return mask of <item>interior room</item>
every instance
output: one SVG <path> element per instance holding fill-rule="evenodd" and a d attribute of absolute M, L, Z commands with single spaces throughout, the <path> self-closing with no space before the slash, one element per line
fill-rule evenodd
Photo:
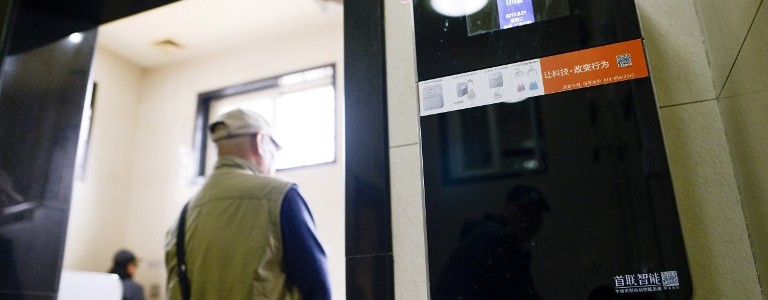
<path fill-rule="evenodd" d="M 246 106 L 261 112 L 276 128 L 276 136 L 294 148 L 285 147 L 288 159 L 278 163 L 277 175 L 297 183 L 313 214 L 319 236 L 328 256 L 334 299 L 345 299 L 344 198 L 344 94 L 343 11 L 340 2 L 318 0 L 292 0 L 266 3 L 247 0 L 224 1 L 196 0 L 177 2 L 99 26 L 91 73 L 91 102 L 85 106 L 63 263 L 64 270 L 106 272 L 112 263 L 112 257 L 120 249 L 130 249 L 140 260 L 134 279 L 143 286 L 147 299 L 165 298 L 165 276 L 164 254 L 166 231 L 176 222 L 181 208 L 199 189 L 215 158 L 213 145 L 204 142 L 204 127 L 199 125 L 233 107 Z M 79 36 L 75 34 L 70 37 L 74 44 Z M 264 82 L 274 83 L 265 89 Z"/>
<path fill-rule="evenodd" d="M 287 150 L 277 175 L 296 182 L 307 200 L 330 261 L 334 299 L 658 299 L 673 300 L 768 299 L 768 132 L 764 123 L 768 116 L 768 1 L 667 0 L 452 0 L 350 1 L 336 0 L 288 0 L 263 4 L 248 0 L 0 0 L 0 261 L 0 300 L 88 300 L 85 296 L 68 297 L 73 290 L 91 294 L 108 284 L 114 293 L 94 299 L 120 299 L 120 280 L 107 272 L 118 249 L 130 249 L 138 258 L 137 279 L 149 299 L 165 299 L 164 250 L 168 231 L 210 170 L 213 149 L 205 134 L 205 124 L 222 111 L 241 105 L 261 110 L 286 136 L 285 145 L 306 141 L 311 156 Z M 98 275 L 111 281 L 71 286 L 74 273 Z"/>

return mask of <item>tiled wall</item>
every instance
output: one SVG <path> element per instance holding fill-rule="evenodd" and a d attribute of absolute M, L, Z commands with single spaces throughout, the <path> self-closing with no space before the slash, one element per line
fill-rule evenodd
<path fill-rule="evenodd" d="M 762 0 L 719 1 L 715 0 L 694 0 L 698 13 L 708 54 L 715 91 L 720 95 L 724 87 L 736 59 L 742 49 L 742 45 L 752 25 Z M 757 41 L 753 33 L 753 43 Z M 732 83 L 733 78 L 729 78 Z M 763 85 L 764 89 L 768 85 Z"/>
<path fill-rule="evenodd" d="M 760 260 L 760 254 L 768 252 L 768 221 L 759 217 L 768 214 L 768 175 L 768 129 L 764 124 L 768 117 L 768 80 L 759 79 L 768 65 L 766 50 L 768 35 L 768 8 L 762 6 L 753 25 L 753 20 L 761 0 L 740 1 L 735 3 L 712 0 L 637 0 L 638 7 L 661 117 L 694 286 L 694 299 L 761 299 L 758 269 L 768 274 L 768 261 Z M 425 299 L 428 293 L 422 200 L 423 194 L 419 137 L 411 4 L 406 1 L 386 1 L 385 6 L 391 185 L 395 294 L 397 299 Z M 737 46 L 746 38 L 744 46 Z M 755 267 L 755 255 L 759 264 Z"/>
<path fill-rule="evenodd" d="M 727 142 L 723 115 L 718 106 L 717 98 L 721 91 L 723 78 L 727 76 L 728 68 L 721 66 L 727 55 L 736 55 L 728 48 L 734 43 L 728 39 L 744 34 L 737 25 L 744 22 L 743 18 L 751 18 L 742 14 L 748 1 L 726 5 L 709 0 L 662 1 L 645 0 L 637 2 L 645 36 L 650 66 L 652 71 L 678 204 L 693 282 L 695 299 L 761 299 L 760 290 L 755 265 L 731 156 L 732 149 Z M 733 27 L 728 29 L 722 27 L 708 31 L 708 22 Z"/>
<path fill-rule="evenodd" d="M 427 271 L 423 198 L 419 128 L 419 114 L 416 81 L 414 35 L 410 1 L 385 1 L 384 10 L 387 71 L 387 91 L 390 156 L 390 172 L 392 227 L 392 236 L 394 265 L 395 299 L 428 299 Z"/>
<path fill-rule="evenodd" d="M 753 257 L 756 262 L 764 298 L 768 298 L 768 250 L 768 156 L 768 77 L 765 72 L 768 68 L 768 4 L 763 0 L 736 1 L 732 3 L 709 0 L 699 0 L 697 4 L 699 9 L 703 31 L 707 42 L 717 96 L 716 100 L 725 125 L 725 133 L 730 149 L 731 159 L 735 168 L 736 180 L 753 252 Z"/>

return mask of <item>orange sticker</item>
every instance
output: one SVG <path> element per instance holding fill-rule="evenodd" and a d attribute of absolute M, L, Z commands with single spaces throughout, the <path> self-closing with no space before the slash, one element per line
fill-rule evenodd
<path fill-rule="evenodd" d="M 540 60 L 542 76 L 544 84 L 544 93 L 548 94 L 635 79 L 649 76 L 642 41 L 638 39 L 629 41 L 578 51 L 542 58 Z"/>
<path fill-rule="evenodd" d="M 504 65 L 482 70 L 477 70 L 430 80 L 418 82 L 422 116 L 441 113 L 502 102 L 517 102 L 531 97 L 649 77 L 642 40 L 636 40 L 607 45 L 563 54 Z"/>

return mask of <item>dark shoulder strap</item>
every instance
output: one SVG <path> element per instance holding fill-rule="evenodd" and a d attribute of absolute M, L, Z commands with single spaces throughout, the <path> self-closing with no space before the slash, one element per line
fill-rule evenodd
<path fill-rule="evenodd" d="M 177 229 L 176 251 L 177 261 L 177 266 L 179 285 L 181 292 L 181 296 L 183 300 L 189 300 L 191 296 L 190 293 L 191 289 L 187 273 L 187 269 L 185 247 L 185 236 L 186 214 L 189 202 L 186 203 L 181 212 Z"/>

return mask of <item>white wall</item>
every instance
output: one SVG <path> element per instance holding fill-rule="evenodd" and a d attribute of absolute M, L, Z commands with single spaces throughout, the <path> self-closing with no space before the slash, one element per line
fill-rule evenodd
<path fill-rule="evenodd" d="M 134 168 L 132 163 L 133 157 L 130 148 L 134 146 L 135 132 L 135 121 L 137 117 L 140 86 L 144 71 L 128 61 L 107 50 L 97 49 L 96 57 L 93 63 L 93 73 L 98 86 L 96 90 L 93 123 L 89 153 L 85 175 L 82 180 L 75 180 L 64 257 L 64 268 L 106 272 L 111 266 L 112 256 L 120 247 L 124 248 L 128 217 L 126 213 L 132 190 L 130 182 Z"/>
<path fill-rule="evenodd" d="M 112 144 L 122 140 L 122 135 L 113 135 L 112 140 L 102 139 L 97 142 L 111 144 L 114 150 L 132 156 L 122 160 L 125 165 L 119 172 L 102 161 L 101 169 L 121 173 L 122 177 L 115 179 L 98 179 L 124 187 L 114 193 L 120 195 L 121 200 L 104 204 L 104 208 L 96 209 L 92 206 L 96 200 L 73 202 L 66 265 L 74 269 L 104 271 L 79 258 L 96 254 L 108 263 L 115 248 L 124 245 L 135 251 L 143 261 L 136 277 L 152 299 L 152 289 L 163 298 L 165 281 L 164 258 L 164 243 L 166 230 L 175 222 L 182 205 L 200 188 L 192 182 L 194 160 L 192 153 L 193 134 L 198 94 L 224 87 L 326 64 L 336 64 L 337 92 L 337 157 L 336 163 L 281 172 L 277 175 L 297 182 L 315 217 L 319 235 L 328 253 L 335 298 L 345 299 L 344 206 L 343 107 L 343 20 L 339 19 L 320 24 L 313 24 L 310 30 L 272 36 L 234 49 L 230 49 L 191 60 L 162 66 L 146 70 L 138 83 L 127 80 L 126 85 L 114 88 L 131 90 L 131 94 L 137 94 L 132 109 L 118 110 L 107 113 L 97 109 L 95 129 L 112 126 L 117 123 L 128 127 L 132 143 L 118 147 Z M 99 48 L 96 55 L 96 66 L 95 75 L 100 91 L 107 93 L 111 87 L 101 82 L 105 79 L 119 77 L 126 67 L 107 63 L 114 59 L 114 55 Z M 91 239 L 89 245 L 75 246 L 76 240 L 102 230 L 108 223 L 119 227 L 113 231 L 120 236 L 109 240 Z M 79 219 L 91 219 L 107 210 L 118 212 L 107 222 L 83 222 Z M 89 199 L 92 187 L 84 187 L 80 193 L 84 199 Z M 118 120 L 132 115 L 130 122 Z M 99 249 L 83 249 L 97 244 Z M 97 161 L 98 157 L 92 156 L 90 161 Z"/>

